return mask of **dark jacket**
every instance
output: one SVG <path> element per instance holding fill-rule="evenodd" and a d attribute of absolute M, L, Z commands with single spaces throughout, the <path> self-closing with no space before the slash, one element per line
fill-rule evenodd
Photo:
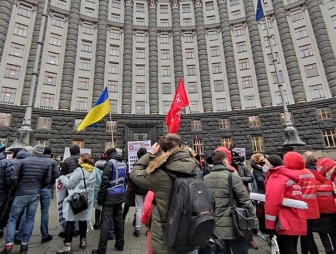
<path fill-rule="evenodd" d="M 14 181 L 13 176 L 14 169 L 12 161 L 11 161 L 7 159 L 4 159 L 0 161 L 0 205 L 3 203 L 8 196 L 10 190 L 13 185 Z"/>
<path fill-rule="evenodd" d="M 50 164 L 51 176 L 51 183 L 47 186 L 46 187 L 50 189 L 52 188 L 55 183 L 55 180 L 59 177 L 61 172 L 60 172 L 58 164 L 56 160 L 52 158 L 49 157 L 49 155 L 45 155 L 47 158 Z"/>
<path fill-rule="evenodd" d="M 259 165 L 253 162 L 251 162 L 251 166 L 253 169 L 253 174 L 257 184 L 258 192 L 258 193 L 265 194 L 265 186 L 264 184 L 266 176 L 266 173 L 263 172 L 262 166 Z"/>
<path fill-rule="evenodd" d="M 254 179 L 253 175 L 247 168 L 244 164 L 240 163 L 234 166 L 236 168 L 237 172 L 241 178 L 242 182 L 247 186 L 248 183 L 252 183 Z"/>
<path fill-rule="evenodd" d="M 124 163 L 122 158 L 117 152 L 113 152 L 107 157 L 107 161 L 104 167 L 104 170 L 102 175 L 102 179 L 99 192 L 98 193 L 98 197 L 97 199 L 98 205 L 108 206 L 113 206 L 120 203 L 125 202 L 126 191 L 125 186 L 125 182 L 127 167 L 126 163 L 125 162 Z M 118 164 L 118 162 L 123 162 L 125 169 L 125 170 L 123 177 L 121 177 L 120 181 L 122 182 L 123 186 L 114 193 L 108 193 L 111 188 L 111 181 L 115 179 L 116 174 L 116 170 L 117 170 L 112 160 L 116 160 Z"/>
<path fill-rule="evenodd" d="M 80 156 L 80 154 L 76 154 L 78 155 L 73 155 L 65 159 L 62 164 L 61 169 L 61 175 L 66 175 L 72 173 L 78 166 L 78 160 Z"/>

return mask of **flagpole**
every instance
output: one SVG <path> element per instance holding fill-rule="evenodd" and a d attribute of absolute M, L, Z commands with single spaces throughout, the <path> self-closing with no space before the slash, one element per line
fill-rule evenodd
<path fill-rule="evenodd" d="M 114 131 L 113 126 L 114 128 L 112 120 L 111 112 L 110 111 L 109 115 L 111 126 L 111 134 L 112 144 L 112 148 L 114 148 Z"/>

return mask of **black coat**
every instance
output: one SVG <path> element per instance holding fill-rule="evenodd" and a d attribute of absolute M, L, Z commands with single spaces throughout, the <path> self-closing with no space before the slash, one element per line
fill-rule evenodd
<path fill-rule="evenodd" d="M 257 184 L 258 192 L 258 193 L 265 194 L 265 188 L 264 184 L 266 176 L 266 173 L 264 173 L 261 166 L 253 162 L 251 162 L 251 165 L 253 169 L 253 174 Z"/>
<path fill-rule="evenodd" d="M 72 156 L 65 159 L 62 164 L 61 169 L 61 175 L 66 175 L 73 172 L 78 166 L 78 160 L 80 156 L 80 154 L 76 154 L 78 155 L 72 155 Z"/>

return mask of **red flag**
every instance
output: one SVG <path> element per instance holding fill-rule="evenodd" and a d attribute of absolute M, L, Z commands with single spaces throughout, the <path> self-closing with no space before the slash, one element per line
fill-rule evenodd
<path fill-rule="evenodd" d="M 176 133 L 179 127 L 180 123 L 180 111 L 182 107 L 185 107 L 189 105 L 189 102 L 187 94 L 185 90 L 184 83 L 182 79 L 180 79 L 178 86 L 175 93 L 174 99 L 171 105 L 169 112 L 167 113 L 166 120 L 166 124 L 169 128 L 169 133 Z"/>

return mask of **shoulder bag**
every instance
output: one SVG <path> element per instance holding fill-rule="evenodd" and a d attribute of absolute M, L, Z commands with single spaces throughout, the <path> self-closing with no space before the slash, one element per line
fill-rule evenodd
<path fill-rule="evenodd" d="M 72 210 L 75 215 L 87 209 L 88 209 L 88 201 L 86 184 L 84 172 L 82 168 L 81 169 L 83 174 L 83 178 L 85 191 L 84 191 L 80 193 L 74 193 L 72 196 L 68 201 L 70 206 Z"/>

